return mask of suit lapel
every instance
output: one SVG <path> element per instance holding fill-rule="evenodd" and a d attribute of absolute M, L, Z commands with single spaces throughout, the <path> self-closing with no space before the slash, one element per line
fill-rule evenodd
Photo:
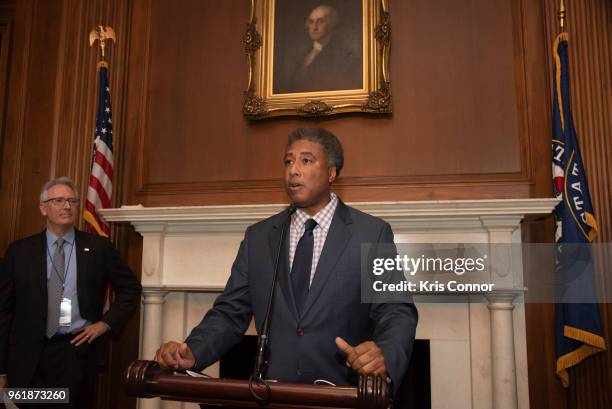
<path fill-rule="evenodd" d="M 89 244 L 87 241 L 87 236 L 80 231 L 75 228 L 75 237 L 74 250 L 76 254 L 76 274 L 77 294 L 85 294 L 84 280 L 87 276 L 87 267 L 88 265 L 84 248 L 89 248 Z"/>
<path fill-rule="evenodd" d="M 44 301 L 43 306 L 46 317 L 47 299 L 48 295 L 47 288 L 47 251 L 46 229 L 36 237 L 33 250 L 31 254 L 33 255 L 32 260 L 34 268 L 31 271 L 35 272 L 35 282 L 37 282 L 40 299 Z"/>
<path fill-rule="evenodd" d="M 289 225 L 287 225 L 285 235 L 285 243 L 281 252 L 279 264 L 279 273 L 278 280 L 279 286 L 287 304 L 292 314 L 296 321 L 298 320 L 298 313 L 289 278 L 288 257 L 289 246 L 287 245 L 289 234 Z M 283 216 L 276 220 L 269 234 L 268 240 L 269 244 L 272 263 L 271 264 L 273 269 L 275 263 L 282 234 L 283 226 L 284 222 L 287 220 L 283 212 Z M 275 272 L 272 269 L 272 274 Z"/>
<path fill-rule="evenodd" d="M 343 202 L 339 200 L 321 255 L 319 259 L 306 303 L 303 310 L 302 317 L 306 316 L 309 310 L 316 301 L 325 286 L 331 275 L 335 266 L 340 259 L 352 235 L 348 226 L 353 223 L 347 207 Z"/>

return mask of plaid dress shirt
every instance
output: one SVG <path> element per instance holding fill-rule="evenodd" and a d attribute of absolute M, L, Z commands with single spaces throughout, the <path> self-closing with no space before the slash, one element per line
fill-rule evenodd
<path fill-rule="evenodd" d="M 317 226 L 313 230 L 314 239 L 313 256 L 312 265 L 310 275 L 310 283 L 312 283 L 318 262 L 338 203 L 338 199 L 336 194 L 332 192 L 330 196 L 330 202 L 314 216 L 312 218 L 317 222 Z M 290 228 L 289 259 L 289 266 L 292 267 L 294 257 L 297 245 L 305 230 L 305 223 L 311 217 L 299 208 L 292 216 Z"/>

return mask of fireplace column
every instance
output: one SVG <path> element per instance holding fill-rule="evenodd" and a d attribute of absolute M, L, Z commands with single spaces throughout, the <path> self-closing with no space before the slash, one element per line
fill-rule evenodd
<path fill-rule="evenodd" d="M 142 313 L 143 322 L 141 339 L 142 341 L 141 346 L 140 359 L 153 360 L 156 352 L 162 342 L 162 328 L 163 308 L 167 291 L 152 289 L 143 289 L 143 315 Z M 153 398 L 151 399 L 139 399 L 138 409 L 158 409 L 162 406 L 159 398 Z"/>
<path fill-rule="evenodd" d="M 493 402 L 493 408 L 498 409 L 517 409 L 518 405 L 517 398 L 517 387 L 515 361 L 515 353 L 513 319 L 513 300 L 516 294 L 509 292 L 507 293 L 501 292 L 487 295 L 489 303 L 487 306 L 490 312 L 491 330 L 491 338 Z"/>
<path fill-rule="evenodd" d="M 143 248 L 142 271 L 141 277 L 143 289 L 142 330 L 141 334 L 140 359 L 153 360 L 156 352 L 162 342 L 163 318 L 165 299 L 168 292 L 164 287 L 163 260 L 166 226 L 165 222 L 141 224 L 135 223 L 136 230 L 143 236 Z M 161 401 L 158 397 L 149 399 L 138 399 L 138 409 L 161 409 Z"/>
<path fill-rule="evenodd" d="M 514 254 L 511 245 L 520 242 L 520 223 L 523 216 L 515 214 L 507 215 L 485 215 L 480 217 L 483 226 L 488 232 L 489 251 L 491 274 L 490 279 L 495 285 L 496 291 L 486 295 L 488 302 L 487 306 L 490 313 L 491 343 L 492 395 L 492 407 L 496 409 L 518 409 L 517 372 L 515 350 L 514 308 L 513 301 L 524 292 L 522 272 L 522 260 Z"/>

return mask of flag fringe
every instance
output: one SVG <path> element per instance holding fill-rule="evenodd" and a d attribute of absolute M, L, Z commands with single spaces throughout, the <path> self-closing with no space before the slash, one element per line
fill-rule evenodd
<path fill-rule="evenodd" d="M 589 242 L 591 242 L 597 237 L 598 231 L 598 227 L 597 222 L 593 214 L 589 213 L 590 212 L 585 212 L 585 215 L 586 223 L 591 229 L 588 234 L 588 238 Z"/>
<path fill-rule="evenodd" d="M 557 100 L 562 128 L 565 131 L 565 121 L 563 109 L 561 89 L 561 63 L 559 55 L 557 51 L 560 41 L 568 41 L 569 37 L 568 32 L 561 32 L 555 39 L 553 45 L 553 55 L 555 63 L 556 69 L 556 86 Z"/>
<path fill-rule="evenodd" d="M 86 222 L 93 228 L 94 228 L 98 235 L 103 237 L 107 237 L 108 239 L 108 236 L 100 227 L 95 219 L 95 217 L 88 211 L 90 210 L 85 210 L 83 214 L 83 217 Z"/>
<path fill-rule="evenodd" d="M 603 337 L 594 333 L 578 328 L 566 325 L 564 327 L 564 336 L 584 343 L 594 347 L 602 350 L 606 350 L 606 345 L 605 341 Z"/>
<path fill-rule="evenodd" d="M 563 385 L 566 389 L 569 385 L 569 374 L 567 370 L 569 368 L 577 365 L 587 358 L 593 355 L 606 350 L 606 346 L 604 338 L 596 334 L 577 328 L 565 325 L 564 328 L 564 336 L 585 343 L 582 346 L 558 358 L 556 371 Z"/>

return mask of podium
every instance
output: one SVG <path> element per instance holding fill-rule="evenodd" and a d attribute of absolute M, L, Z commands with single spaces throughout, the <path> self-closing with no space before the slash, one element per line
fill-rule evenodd
<path fill-rule="evenodd" d="M 231 408 L 320 409 L 332 408 L 387 409 L 390 404 L 387 381 L 377 376 L 359 376 L 358 387 L 342 387 L 276 382 L 268 382 L 269 389 L 262 385 L 253 384 L 253 392 L 266 399 L 266 403 L 258 403 L 253 396 L 248 380 L 244 380 L 195 377 L 161 369 L 155 361 L 138 360 L 131 363 L 124 375 L 124 384 L 128 395 L 140 398 L 148 398 L 159 397 L 163 399 L 205 404 L 227 409 Z"/>

